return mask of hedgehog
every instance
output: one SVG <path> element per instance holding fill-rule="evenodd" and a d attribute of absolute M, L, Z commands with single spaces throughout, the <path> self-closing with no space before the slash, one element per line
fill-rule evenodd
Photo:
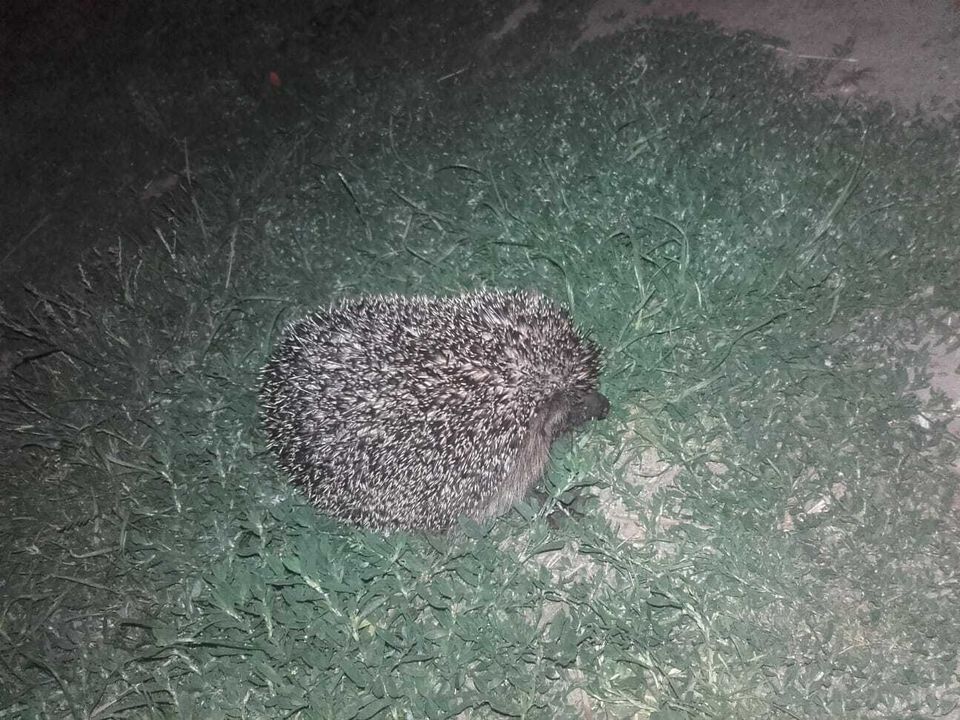
<path fill-rule="evenodd" d="M 396 530 L 449 531 L 462 518 L 482 523 L 503 514 L 537 484 L 545 472 L 553 442 L 592 420 L 605 418 L 610 404 L 598 389 L 602 351 L 575 327 L 567 310 L 532 291 L 480 291 L 457 296 L 368 295 L 343 300 L 287 327 L 260 375 L 260 410 L 268 448 L 276 454 L 280 466 L 320 512 L 366 529 L 388 532 Z"/>

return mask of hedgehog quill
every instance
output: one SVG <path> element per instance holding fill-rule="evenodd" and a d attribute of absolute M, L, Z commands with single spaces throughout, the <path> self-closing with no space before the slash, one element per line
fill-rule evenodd
<path fill-rule="evenodd" d="M 277 456 L 281 467 L 320 512 L 362 527 L 382 531 L 402 529 L 444 532 L 463 517 L 482 522 L 501 515 L 528 493 L 543 476 L 554 441 L 590 421 L 607 416 L 609 400 L 599 392 L 600 348 L 575 327 L 566 309 L 533 292 L 482 291 L 453 297 L 364 296 L 344 300 L 288 326 L 261 374 L 260 409 L 269 447 Z"/>

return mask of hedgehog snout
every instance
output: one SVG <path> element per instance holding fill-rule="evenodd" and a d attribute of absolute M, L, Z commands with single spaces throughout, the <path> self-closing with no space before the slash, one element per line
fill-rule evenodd
<path fill-rule="evenodd" d="M 592 420 L 601 420 L 607 417 L 610 407 L 609 400 L 601 393 L 594 388 L 571 404 L 565 430 L 574 430 Z"/>
<path fill-rule="evenodd" d="M 541 430 L 548 445 L 557 439 L 575 431 L 590 421 L 604 419 L 608 414 L 610 405 L 608 399 L 596 389 L 591 389 L 580 394 L 567 392 L 557 392 L 541 406 Z"/>

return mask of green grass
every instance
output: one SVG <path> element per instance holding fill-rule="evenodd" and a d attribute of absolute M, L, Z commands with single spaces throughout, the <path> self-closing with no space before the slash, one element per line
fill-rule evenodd
<path fill-rule="evenodd" d="M 756 45 L 677 21 L 580 50 L 538 73 L 474 84 L 396 73 L 355 94 L 330 134 L 293 127 L 234 167 L 197 179 L 147 251 L 135 252 L 122 240 L 90 262 L 75 290 L 34 296 L 33 311 L 2 320 L 45 351 L 18 364 L 4 387 L 0 415 L 14 460 L 4 471 L 0 629 L 0 718 L 225 717 L 378 717 L 679 718 L 943 717 L 960 703 L 958 581 L 956 444 L 937 421 L 925 429 L 916 422 L 923 353 L 905 349 L 906 328 L 921 336 L 935 307 L 957 310 L 960 212 L 956 128 L 903 125 L 884 108 L 869 112 L 804 98 L 802 78 L 786 78 Z M 545 509 L 525 505 L 487 529 L 469 528 L 453 538 L 361 533 L 318 516 L 275 471 L 256 423 L 255 378 L 282 323 L 333 298 L 360 292 L 451 292 L 480 286 L 537 288 L 567 304 L 607 351 L 603 385 L 613 413 L 557 455 Z M 547 523 L 546 511 L 567 505 L 576 487 L 588 496 L 578 515 Z M 657 456 L 671 471 L 656 477 L 642 456 Z M 295 86 L 286 91 L 306 105 L 324 102 Z M 613 521 L 615 512 L 637 528 L 632 540 Z"/>

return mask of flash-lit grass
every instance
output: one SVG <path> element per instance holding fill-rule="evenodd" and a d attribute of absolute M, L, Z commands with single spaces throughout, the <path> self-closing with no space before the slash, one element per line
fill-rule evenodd
<path fill-rule="evenodd" d="M 958 139 L 946 128 L 904 127 L 884 108 L 871 113 L 807 100 L 756 46 L 686 23 L 669 23 L 580 50 L 539 74 L 478 86 L 396 75 L 356 96 L 352 121 L 323 139 L 303 129 L 259 151 L 231 181 L 196 181 L 149 251 L 132 254 L 122 240 L 91 263 L 75 291 L 34 295 L 33 312 L 1 320 L 37 346 L 6 378 L 0 415 L 15 460 L 4 471 L 0 645 L 1 717 L 512 717 L 769 718 L 938 716 L 956 708 L 958 621 L 955 443 L 940 424 L 918 425 L 914 391 L 924 359 L 896 341 L 904 322 L 922 323 L 933 307 L 958 308 Z M 280 325 L 310 307 L 358 292 L 452 292 L 481 286 L 536 288 L 563 302 L 607 350 L 603 387 L 613 406 L 611 416 L 559 452 L 547 483 L 549 509 L 565 508 L 576 486 L 588 496 L 575 515 L 555 523 L 527 505 L 485 530 L 469 528 L 453 539 L 362 533 L 318 516 L 276 473 L 256 423 L 255 379 Z M 652 451 L 674 470 L 653 494 L 641 458 Z M 618 535 L 609 498 L 642 530 L 637 542 Z"/>

